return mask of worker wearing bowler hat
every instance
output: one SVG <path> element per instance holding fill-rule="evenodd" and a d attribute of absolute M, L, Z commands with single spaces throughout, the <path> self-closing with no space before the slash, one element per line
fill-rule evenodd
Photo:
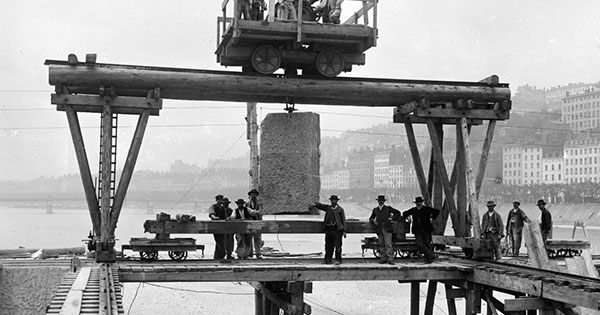
<path fill-rule="evenodd" d="M 215 204 L 211 205 L 208 210 L 210 220 L 228 220 L 231 213 L 227 213 L 227 208 L 223 204 L 224 199 L 225 199 L 223 195 L 214 196 L 216 200 Z M 219 234 L 215 233 L 213 235 L 215 242 L 214 259 L 222 259 L 226 257 L 228 250 L 227 251 L 228 245 L 227 241 L 228 237 L 227 234 Z M 231 252 L 228 254 L 231 255 Z"/>
<path fill-rule="evenodd" d="M 496 203 L 493 201 L 488 201 L 486 205 L 489 211 L 483 215 L 482 220 L 482 235 L 485 239 L 490 241 L 493 251 L 493 259 L 496 260 L 500 259 L 501 255 L 500 245 L 500 241 L 504 236 L 504 230 L 503 223 L 501 217 L 495 210 Z"/>
<path fill-rule="evenodd" d="M 245 205 L 249 210 L 253 211 L 251 215 L 251 219 L 256 220 L 262 220 L 262 212 L 260 212 L 260 208 L 258 200 L 259 193 L 257 189 L 253 189 L 248 192 L 249 200 Z M 255 255 L 257 259 L 262 259 L 261 251 L 262 245 L 262 235 L 259 233 L 253 233 L 252 235 L 253 245 L 250 249 L 250 257 Z"/>
<path fill-rule="evenodd" d="M 346 219 L 344 209 L 338 204 L 339 198 L 337 195 L 331 195 L 329 199 L 331 204 L 327 205 L 315 202 L 314 207 L 325 212 L 324 220 L 325 240 L 325 251 L 324 264 L 331 264 L 334 251 L 335 249 L 335 264 L 338 265 L 342 263 L 342 237 L 346 237 Z"/>
<path fill-rule="evenodd" d="M 545 245 L 547 240 L 552 238 L 552 217 L 550 212 L 546 207 L 546 203 L 543 199 L 539 199 L 537 203 L 538 208 L 541 210 L 541 224 L 540 226 L 542 237 Z"/>
<path fill-rule="evenodd" d="M 520 201 L 513 201 L 513 208 L 509 211 L 507 219 L 506 230 L 506 234 L 511 242 L 513 256 L 518 256 L 520 249 L 522 241 L 522 231 L 524 226 L 524 222 L 530 223 L 531 221 L 520 207 Z"/>
<path fill-rule="evenodd" d="M 370 217 L 369 220 L 371 224 L 375 225 L 379 243 L 380 263 L 394 264 L 393 259 L 392 237 L 393 231 L 393 222 L 397 222 L 401 215 L 400 211 L 390 206 L 385 205 L 386 199 L 384 195 L 379 195 L 377 199 L 378 206 L 374 208 Z"/>
<path fill-rule="evenodd" d="M 237 244 L 236 252 L 238 259 L 246 259 L 250 256 L 252 245 L 252 233 L 241 233 L 235 235 L 236 240 Z M 231 219 L 238 220 L 252 220 L 252 218 L 256 213 L 258 211 L 249 209 L 245 205 L 246 201 L 243 199 L 239 199 L 235 201 L 237 206 Z"/>
<path fill-rule="evenodd" d="M 424 205 L 424 201 L 422 197 L 419 196 L 414 199 L 415 206 L 402 214 L 404 218 L 412 217 L 412 231 L 415 237 L 418 248 L 425 255 L 425 263 L 431 263 L 438 256 L 433 252 L 432 239 L 433 226 L 431 221 L 436 219 L 440 212 L 440 210 Z"/>

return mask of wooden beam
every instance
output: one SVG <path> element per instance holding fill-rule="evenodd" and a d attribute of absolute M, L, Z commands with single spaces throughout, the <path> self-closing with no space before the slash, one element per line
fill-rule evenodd
<path fill-rule="evenodd" d="M 443 189 L 442 172 L 445 172 L 445 169 L 443 170 L 436 166 L 435 162 L 433 165 L 434 166 L 433 198 L 433 207 L 437 209 L 442 209 L 443 205 L 444 197 L 443 192 L 442 194 Z M 439 141 L 439 151 L 443 153 L 443 127 L 441 123 L 437 122 L 435 124 L 436 131 Z M 432 161 L 435 161 L 434 154 L 435 150 L 432 150 Z M 449 209 L 452 207 L 450 205 Z M 445 175 L 447 176 L 447 172 Z"/>
<path fill-rule="evenodd" d="M 536 310 L 547 309 L 547 310 L 559 308 L 574 308 L 576 305 L 569 304 L 559 303 L 549 300 L 541 298 L 535 297 L 522 297 L 515 299 L 506 299 L 504 302 L 505 307 L 504 308 L 505 311 L 515 311 Z"/>
<path fill-rule="evenodd" d="M 106 97 L 95 95 L 56 94 L 51 94 L 51 104 L 77 106 L 79 112 L 90 112 L 101 113 L 104 105 L 110 104 L 111 108 L 114 113 L 138 113 L 144 110 L 149 109 L 158 112 L 162 107 L 162 100 L 160 99 L 137 97 L 129 97 L 125 96 L 113 97 L 108 96 Z"/>
<path fill-rule="evenodd" d="M 393 123 L 405 123 L 422 124 L 426 124 L 429 118 L 417 117 L 411 114 L 404 115 L 400 115 L 394 114 L 393 117 Z M 438 118 L 438 121 L 444 125 L 452 125 L 456 124 L 456 118 Z M 479 119 L 468 119 L 469 125 L 479 125 L 483 124 L 483 120 Z"/>
<path fill-rule="evenodd" d="M 476 283 L 472 283 L 472 287 L 466 291 L 465 306 L 465 314 L 477 314 L 481 312 L 481 285 Z"/>
<path fill-rule="evenodd" d="M 478 209 L 477 208 L 477 200 L 478 200 L 475 187 L 475 182 L 471 163 L 470 154 L 470 147 L 468 139 L 469 137 L 469 129 L 465 119 L 464 118 L 460 120 L 461 124 L 462 135 L 463 149 L 462 151 L 464 155 L 465 163 L 466 180 L 468 194 L 469 194 L 468 198 L 470 214 L 471 223 L 473 230 L 474 237 L 479 238 L 481 234 L 481 229 Z"/>
<path fill-rule="evenodd" d="M 448 284 L 445 284 L 446 294 L 446 298 L 448 310 L 448 314 L 451 315 L 457 315 L 456 307 L 455 298 L 452 293 L 453 293 L 454 289 L 452 289 L 452 286 Z M 464 291 L 463 289 L 463 295 L 460 297 L 464 297 Z"/>
<path fill-rule="evenodd" d="M 434 108 L 421 109 L 419 108 L 415 109 L 414 115 L 418 117 L 437 118 L 453 118 L 457 119 L 466 118 L 471 119 L 494 120 L 504 120 L 509 119 L 510 111 L 504 111 L 489 109 L 467 109 L 445 108 L 436 107 Z"/>
<path fill-rule="evenodd" d="M 258 141 L 258 128 L 256 107 L 257 103 L 247 103 L 247 138 L 250 149 L 250 170 L 249 170 L 251 182 L 251 188 L 258 189 L 259 181 L 259 164 Z"/>
<path fill-rule="evenodd" d="M 359 18 L 364 16 L 365 17 L 364 24 L 368 26 L 368 21 L 367 17 L 368 15 L 368 11 L 374 6 L 374 2 L 370 1 L 365 6 L 365 1 L 363 1 L 363 7 L 359 10 L 353 14 L 352 13 L 351 17 L 341 24 L 357 24 Z"/>
<path fill-rule="evenodd" d="M 410 310 L 410 314 L 413 315 L 419 315 L 420 292 L 420 282 L 416 281 L 412 281 L 414 282 L 411 282 L 411 293 Z"/>
<path fill-rule="evenodd" d="M 481 186 L 483 181 L 484 176 L 490 150 L 495 128 L 496 122 L 495 120 L 489 120 L 488 126 L 485 137 L 480 160 L 479 167 L 476 178 L 475 182 L 476 196 L 476 200 L 478 200 Z"/>
<path fill-rule="evenodd" d="M 437 281 L 429 281 L 427 294 L 426 299 L 424 314 L 427 315 L 432 315 L 433 313 L 433 308 L 435 301 L 435 297 L 437 289 Z"/>
<path fill-rule="evenodd" d="M 248 282 L 255 290 L 260 291 L 263 296 L 269 299 L 272 303 L 276 304 L 279 308 L 283 309 L 286 314 L 294 315 L 301 314 L 311 314 L 311 308 L 309 304 L 303 303 L 302 307 L 297 306 L 291 302 L 287 301 L 280 297 L 276 294 L 271 291 L 259 282 Z"/>
<path fill-rule="evenodd" d="M 374 80 L 350 78 L 337 78 L 333 80 L 325 78 L 293 78 L 216 71 L 103 64 L 98 63 L 93 66 L 84 64 L 70 65 L 66 62 L 54 61 L 45 61 L 49 68 L 49 81 L 51 85 L 61 84 L 69 87 L 71 93 L 97 95 L 99 86 L 109 85 L 119 86 L 119 96 L 146 96 L 148 90 L 160 87 L 162 99 L 229 101 L 269 103 L 285 103 L 291 100 L 297 104 L 344 105 L 373 107 L 384 106 L 396 107 L 425 97 L 431 102 L 447 102 L 462 98 L 485 102 L 498 102 L 510 99 L 510 90 L 507 84 L 491 87 L 485 83 L 475 82 L 430 81 L 418 80 Z"/>
<path fill-rule="evenodd" d="M 450 187 L 448 176 L 443 159 L 442 153 L 440 149 L 440 140 L 438 137 L 433 121 L 429 120 L 427 124 L 432 144 L 432 148 L 434 149 L 434 155 L 436 166 L 440 170 L 441 174 L 442 185 L 448 202 L 450 214 L 453 224 L 454 228 L 455 236 L 461 236 L 457 227 L 458 223 L 459 224 L 457 211 L 452 189 Z"/>
<path fill-rule="evenodd" d="M 96 193 L 93 182 L 81 129 L 77 114 L 69 105 L 65 106 L 69 127 L 71 134 L 78 163 L 81 178 L 90 216 L 92 222 L 93 230 L 95 235 L 100 235 L 101 232 L 100 227 L 100 212 Z"/>
<path fill-rule="evenodd" d="M 498 315 L 498 313 L 494 304 L 494 302 L 492 299 L 492 292 L 487 290 L 484 290 L 483 293 L 484 298 L 487 304 L 488 314 L 489 315 Z"/>
<path fill-rule="evenodd" d="M 262 233 L 266 234 L 273 233 L 304 234 L 316 234 L 324 233 L 322 221 L 306 220 L 234 220 L 228 221 L 212 220 L 188 222 L 179 222 L 175 220 L 161 221 L 163 220 L 147 220 L 144 224 L 144 231 L 148 233 L 163 234 L 202 234 L 223 233 L 232 234 L 239 233 L 243 234 L 248 233 Z M 352 234 L 369 233 L 376 233 L 375 227 L 366 220 L 360 220 L 356 221 L 347 221 L 346 233 Z M 397 224 L 395 227 L 395 232 L 400 233 L 406 233 L 403 224 Z"/>
<path fill-rule="evenodd" d="M 425 201 L 426 205 L 431 205 L 431 196 L 427 187 L 427 183 L 425 177 L 422 163 L 419 152 L 413 127 L 411 123 L 405 123 L 405 128 L 414 166 L 415 171 L 419 185 L 421 193 Z"/>
<path fill-rule="evenodd" d="M 112 133 L 112 115 L 111 106 L 107 104 L 104 108 L 102 116 L 101 141 L 102 149 L 100 153 L 101 157 L 101 170 L 99 187 L 100 185 L 101 193 L 98 197 L 100 202 L 100 221 L 101 231 L 99 244 L 100 248 L 98 251 L 107 251 L 111 248 L 110 244 L 111 236 L 113 236 L 110 232 L 111 200 L 111 164 L 112 159 L 111 155 Z"/>
<path fill-rule="evenodd" d="M 111 235 L 114 235 L 115 230 L 126 195 L 135 167 L 148 121 L 149 115 L 149 110 L 145 110 L 139 118 L 132 140 L 131 144 L 122 172 L 114 198 L 112 208 L 110 223 L 110 231 Z"/>
<path fill-rule="evenodd" d="M 460 123 L 461 120 L 457 120 L 456 129 L 456 164 L 458 169 L 457 171 L 456 186 L 457 210 L 459 222 L 459 229 L 462 236 L 468 236 L 467 212 L 468 206 L 467 202 L 468 192 L 466 174 L 466 166 L 464 139 L 461 128 Z"/>

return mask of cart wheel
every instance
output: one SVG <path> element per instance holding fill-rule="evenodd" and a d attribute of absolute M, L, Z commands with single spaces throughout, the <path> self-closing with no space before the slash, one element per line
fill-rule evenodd
<path fill-rule="evenodd" d="M 281 64 L 281 55 L 277 49 L 270 45 L 262 45 L 255 48 L 251 56 L 251 64 L 253 69 L 262 74 L 271 74 L 277 70 L 278 70 Z"/>
<path fill-rule="evenodd" d="M 381 257 L 380 253 L 378 249 L 373 249 L 373 254 L 376 258 L 380 258 Z"/>
<path fill-rule="evenodd" d="M 156 260 L 158 257 L 158 252 L 154 251 L 141 251 L 140 254 L 141 260 L 148 261 Z"/>
<path fill-rule="evenodd" d="M 342 54 L 336 51 L 330 50 L 324 50 L 319 53 L 316 58 L 315 62 L 316 70 L 323 76 L 332 78 L 337 76 L 343 71 L 345 64 L 344 58 Z"/>
<path fill-rule="evenodd" d="M 168 254 L 171 259 L 177 261 L 184 260 L 187 258 L 188 254 L 188 252 L 186 251 L 169 251 Z"/>

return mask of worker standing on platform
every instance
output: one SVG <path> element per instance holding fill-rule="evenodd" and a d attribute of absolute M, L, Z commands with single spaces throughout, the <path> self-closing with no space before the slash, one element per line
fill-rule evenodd
<path fill-rule="evenodd" d="M 335 249 L 335 264 L 338 265 L 342 263 L 342 237 L 346 237 L 346 221 L 344 209 L 338 205 L 339 197 L 336 195 L 331 195 L 329 199 L 331 204 L 327 205 L 315 202 L 314 207 L 325 212 L 324 220 L 325 240 L 325 251 L 324 264 L 331 264 L 334 251 Z"/>
<path fill-rule="evenodd" d="M 323 23 L 327 23 L 340 24 L 341 9 L 341 5 L 344 0 L 321 0 L 315 7 L 315 12 L 320 13 L 323 19 Z"/>
<path fill-rule="evenodd" d="M 245 205 L 248 209 L 252 211 L 251 218 L 255 220 L 262 220 L 262 214 L 259 208 L 259 203 L 257 199 L 260 193 L 255 189 L 253 189 L 248 192 L 249 200 Z M 253 244 L 254 246 L 250 248 L 250 258 L 255 254 L 257 259 L 262 259 L 261 251 L 262 245 L 262 237 L 260 233 L 253 233 L 252 236 Z"/>
<path fill-rule="evenodd" d="M 513 209 L 510 210 L 508 215 L 506 229 L 506 235 L 510 237 L 510 240 L 512 248 L 512 256 L 518 256 L 519 254 L 522 241 L 522 231 L 524 226 L 524 222 L 530 223 L 531 221 L 520 207 L 520 201 L 513 201 Z"/>
<path fill-rule="evenodd" d="M 238 259 L 246 259 L 250 257 L 252 246 L 252 233 L 240 233 L 235 235 L 237 241 L 237 245 L 236 252 Z M 244 199 L 239 199 L 235 202 L 238 207 L 234 210 L 233 219 L 238 220 L 252 220 L 252 216 L 258 211 L 251 210 L 244 206 L 246 202 Z"/>
<path fill-rule="evenodd" d="M 231 259 L 235 258 L 232 255 L 234 248 L 234 234 L 225 234 L 226 254 L 227 254 L 226 259 Z M 233 210 L 233 209 L 229 207 L 230 202 L 231 203 L 229 199 L 225 197 L 225 198 L 222 199 L 222 204 L 226 214 L 226 220 L 230 220 L 232 218 Z"/>
<path fill-rule="evenodd" d="M 277 12 L 276 16 L 278 19 L 285 20 L 297 20 L 297 11 L 293 0 L 277 0 L 278 4 L 277 5 Z"/>
<path fill-rule="evenodd" d="M 215 195 L 216 203 L 210 206 L 208 210 L 210 220 L 228 220 L 229 216 L 226 211 L 226 209 L 223 205 L 223 195 Z M 227 251 L 226 234 L 213 234 L 215 242 L 215 249 L 213 259 L 222 259 L 226 257 Z"/>
<path fill-rule="evenodd" d="M 393 250 L 392 246 L 393 222 L 397 222 L 401 214 L 398 210 L 390 206 L 386 206 L 385 203 L 386 199 L 384 195 L 379 195 L 377 199 L 378 206 L 374 208 L 370 217 L 369 220 L 371 224 L 375 225 L 379 242 L 380 263 L 382 264 L 387 263 L 393 265 Z"/>
<path fill-rule="evenodd" d="M 500 240 L 504 237 L 504 230 L 503 223 L 501 217 L 495 210 L 496 203 L 493 201 L 488 201 L 486 205 L 488 209 L 487 213 L 483 215 L 482 222 L 482 235 L 485 239 L 490 241 L 493 251 L 493 260 L 499 260 L 501 256 L 500 244 Z"/>
<path fill-rule="evenodd" d="M 245 20 L 249 20 L 251 19 L 250 10 L 250 0 L 237 0 L 238 7 L 237 8 L 237 19 L 241 19 L 243 14 L 244 21 Z"/>
<path fill-rule="evenodd" d="M 264 20 L 264 11 L 266 10 L 267 6 L 265 2 L 265 0 L 253 0 L 251 1 L 250 12 L 250 19 L 256 21 L 260 21 Z"/>
<path fill-rule="evenodd" d="M 540 227 L 543 241 L 545 246 L 547 240 L 552 238 L 552 218 L 551 214 L 547 208 L 545 207 L 546 203 L 543 199 L 539 199 L 537 203 L 538 208 L 541 210 L 541 223 Z"/>
<path fill-rule="evenodd" d="M 417 246 L 424 255 L 426 264 L 433 262 L 438 256 L 433 252 L 432 239 L 433 225 L 431 221 L 436 219 L 440 212 L 440 210 L 423 205 L 424 201 L 420 196 L 415 198 L 414 202 L 416 206 L 404 212 L 402 215 L 405 219 L 412 215 L 412 231 L 415 237 Z"/>

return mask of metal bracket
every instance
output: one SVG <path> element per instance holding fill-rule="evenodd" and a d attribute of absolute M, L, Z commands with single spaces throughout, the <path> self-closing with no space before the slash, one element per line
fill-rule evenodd
<path fill-rule="evenodd" d="M 295 103 L 288 100 L 290 99 L 286 98 L 286 104 L 284 110 L 291 114 L 292 113 L 298 109 L 295 109 Z"/>

